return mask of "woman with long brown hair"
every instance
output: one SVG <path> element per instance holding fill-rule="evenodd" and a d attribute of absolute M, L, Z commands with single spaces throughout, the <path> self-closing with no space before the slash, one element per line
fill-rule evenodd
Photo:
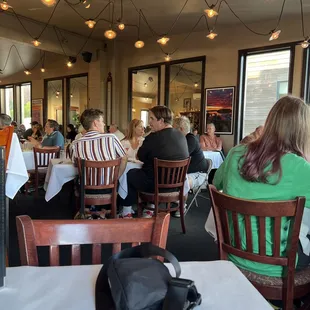
<path fill-rule="evenodd" d="M 123 146 L 127 153 L 128 159 L 132 161 L 136 161 L 136 155 L 140 146 L 142 145 L 144 138 L 143 139 L 144 132 L 143 120 L 134 119 L 129 123 L 128 130 L 128 132 L 124 139 L 121 142 Z"/>
<path fill-rule="evenodd" d="M 215 174 L 214 185 L 220 190 L 229 195 L 240 198 L 254 200 L 267 200 L 274 201 L 294 199 L 298 196 L 306 196 L 306 202 L 304 216 L 310 209 L 310 173 L 310 163 L 306 160 L 310 158 L 310 108 L 301 99 L 290 96 L 285 96 L 276 102 L 269 113 L 261 136 L 256 140 L 246 145 L 238 145 L 231 150 L 224 162 Z M 241 268 L 264 275 L 282 277 L 283 267 L 258 263 L 230 255 L 229 259 Z M 299 246 L 297 268 L 301 269 L 310 263 L 309 254 L 310 243 L 308 239 L 305 244 Z M 273 239 L 273 224 L 271 220 L 266 218 L 266 255 L 272 255 Z M 257 219 L 252 217 L 252 229 L 253 253 L 258 253 L 258 226 Z M 281 232 L 281 252 L 285 252 L 289 220 L 282 221 Z M 239 222 L 243 245 L 245 246 L 246 240 L 243 218 L 239 218 Z M 302 223 L 309 227 L 310 223 Z"/>

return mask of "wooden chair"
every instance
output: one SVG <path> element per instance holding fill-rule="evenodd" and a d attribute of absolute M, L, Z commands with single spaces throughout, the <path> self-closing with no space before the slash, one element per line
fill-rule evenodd
<path fill-rule="evenodd" d="M 72 159 L 73 152 L 71 146 L 73 144 L 69 143 L 66 148 L 66 158 L 68 159 Z"/>
<path fill-rule="evenodd" d="M 107 161 L 90 161 L 77 158 L 77 164 L 79 173 L 80 181 L 80 188 L 79 192 L 80 196 L 80 213 L 85 215 L 85 205 L 106 205 L 111 204 L 111 217 L 116 219 L 116 209 L 117 189 L 119 170 L 121 162 L 121 157 L 115 160 Z M 109 190 L 112 192 L 104 195 L 99 193 L 104 190 Z M 98 190 L 98 194 L 91 194 L 87 193 L 88 189 L 94 192 Z"/>
<path fill-rule="evenodd" d="M 184 160 L 176 161 L 172 161 L 160 160 L 156 158 L 154 160 L 155 193 L 139 192 L 139 199 L 144 202 L 154 203 L 155 207 L 155 217 L 160 212 L 167 212 L 169 213 L 175 211 L 180 210 L 180 214 L 182 230 L 185 235 L 186 231 L 184 217 L 184 184 L 186 179 L 186 175 L 190 161 L 190 158 Z M 143 208 L 154 210 L 139 203 L 138 208 L 138 216 L 141 217 Z M 178 207 L 171 207 L 171 202 L 179 202 Z M 158 204 L 163 203 L 167 204 L 167 208 L 160 208 Z"/>
<path fill-rule="evenodd" d="M 50 160 L 55 158 L 59 158 L 60 154 L 60 148 L 58 145 L 57 147 L 43 148 L 38 148 L 34 147 L 33 149 L 35 168 L 34 170 L 28 170 L 29 175 L 34 177 L 36 195 L 38 195 L 38 190 L 40 177 L 45 177 Z M 26 193 L 28 192 L 28 188 L 29 186 L 26 182 Z"/>
<path fill-rule="evenodd" d="M 14 131 L 14 126 L 8 126 L 3 129 L 0 130 L 0 146 L 4 146 L 5 148 L 5 167 L 7 167 L 8 160 L 10 152 L 11 144 Z"/>
<path fill-rule="evenodd" d="M 37 247 L 44 246 L 49 246 L 50 266 L 59 266 L 59 246 L 67 245 L 71 245 L 71 265 L 81 265 L 81 249 L 80 245 L 87 244 L 92 244 L 92 264 L 101 264 L 101 244 L 113 243 L 113 255 L 121 250 L 121 243 L 130 243 L 134 246 L 147 242 L 151 243 L 162 248 L 166 247 L 167 237 L 170 219 L 169 215 L 160 216 L 152 219 L 133 219 L 129 221 L 125 221 L 122 219 L 114 219 L 103 221 L 98 221 L 82 220 L 78 221 L 72 220 L 33 220 L 26 215 L 16 217 L 17 228 L 19 245 L 21 261 L 21 265 L 34 266 L 38 266 L 38 260 Z"/>
<path fill-rule="evenodd" d="M 284 304 L 283 310 L 293 310 L 293 299 L 302 297 L 310 293 L 310 267 L 301 271 L 295 272 L 295 267 L 296 255 L 298 250 L 299 234 L 305 201 L 305 197 L 298 197 L 294 200 L 282 201 L 261 201 L 238 199 L 219 192 L 213 185 L 209 185 L 210 193 L 217 231 L 220 259 L 227 260 L 230 253 L 241 258 L 260 263 L 283 266 L 284 270 L 283 277 L 273 277 L 262 275 L 239 268 L 266 299 L 275 300 L 283 300 Z M 290 224 L 288 228 L 287 251 L 285 255 L 281 256 L 280 250 L 281 240 L 281 221 L 284 216 L 290 218 Z M 274 222 L 273 232 L 274 238 L 272 256 L 266 255 L 266 218 L 271 218 Z M 259 244 L 259 253 L 253 253 L 252 224 L 253 217 L 256 217 L 258 222 Z M 244 224 L 246 235 L 246 250 L 242 246 L 238 222 L 240 216 L 244 217 Z M 231 216 L 227 215 L 231 212 Z M 229 222 L 229 217 L 232 222 Z"/>

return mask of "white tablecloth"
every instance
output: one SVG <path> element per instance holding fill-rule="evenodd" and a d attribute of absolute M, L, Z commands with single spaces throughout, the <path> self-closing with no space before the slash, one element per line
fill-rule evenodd
<path fill-rule="evenodd" d="M 8 159 L 6 181 L 6 196 L 11 199 L 13 199 L 20 188 L 26 183 L 28 179 L 28 175 L 27 171 L 20 146 L 18 138 L 16 134 L 17 133 L 13 133 L 9 157 Z"/>
<path fill-rule="evenodd" d="M 212 161 L 212 169 L 218 169 L 223 162 L 223 159 L 221 154 L 219 153 L 221 152 L 206 151 L 202 152 L 204 153 L 205 158 L 211 159 Z"/>
<path fill-rule="evenodd" d="M 141 169 L 143 164 L 144 163 L 138 162 L 128 162 L 125 170 L 121 177 L 119 179 L 119 184 L 118 193 L 120 197 L 124 199 L 126 198 L 128 193 L 127 174 L 129 170 L 136 168 Z M 185 195 L 189 192 L 190 188 L 189 183 L 187 178 L 184 185 L 184 195 Z"/>
<path fill-rule="evenodd" d="M 34 170 L 35 168 L 34 158 L 34 154 L 33 151 L 23 151 L 22 153 L 27 170 Z"/>
<path fill-rule="evenodd" d="M 6 286 L 0 292 L 0 299 L 1 309 L 8 310 L 95 310 L 95 283 L 102 265 L 84 266 L 52 267 L 19 267 L 7 268 Z M 202 296 L 202 305 L 196 309 L 205 310 L 225 310 L 229 309 L 240 310 L 271 310 L 271 307 L 254 287 L 232 263 L 227 261 L 214 261 L 212 262 L 185 262 L 181 263 L 182 273 L 181 277 L 194 280 L 198 290 Z M 166 264 L 171 271 L 172 269 L 171 264 Z"/>
<path fill-rule="evenodd" d="M 63 185 L 64 184 L 74 179 L 77 174 L 78 176 L 78 170 L 68 158 L 67 160 L 61 159 L 51 159 L 46 176 L 45 181 L 44 189 L 46 190 L 45 199 L 47 202 L 60 192 Z"/>

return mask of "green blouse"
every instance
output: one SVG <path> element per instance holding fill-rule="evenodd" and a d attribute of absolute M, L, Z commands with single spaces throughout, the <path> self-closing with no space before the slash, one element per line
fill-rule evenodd
<path fill-rule="evenodd" d="M 269 176 L 268 183 L 249 182 L 242 178 L 239 173 L 239 165 L 243 163 L 243 159 L 239 162 L 240 157 L 244 155 L 247 149 L 245 145 L 238 145 L 231 150 L 223 163 L 217 171 L 215 175 L 213 183 L 218 190 L 223 190 L 225 194 L 244 199 L 273 201 L 294 199 L 298 196 L 306 196 L 306 202 L 305 207 L 310 209 L 310 164 L 303 158 L 291 153 L 285 155 L 281 158 L 282 176 L 281 180 L 276 185 L 277 175 Z M 283 267 L 259 263 L 240 258 L 233 255 L 229 255 L 229 259 L 241 268 L 261 274 L 265 275 L 278 277 L 282 275 Z M 272 255 L 273 237 L 273 226 L 270 219 L 266 218 L 266 255 Z M 252 216 L 251 220 L 252 224 L 253 252 L 258 253 L 259 246 L 258 237 L 258 222 L 256 218 Z M 281 232 L 281 244 L 280 249 L 283 254 L 285 253 L 289 221 L 285 217 L 282 221 Z M 246 237 L 243 218 L 239 215 L 239 229 L 241 236 L 242 247 L 246 249 Z"/>

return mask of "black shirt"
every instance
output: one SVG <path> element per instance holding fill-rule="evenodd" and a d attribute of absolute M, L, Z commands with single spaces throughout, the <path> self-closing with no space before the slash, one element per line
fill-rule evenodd
<path fill-rule="evenodd" d="M 139 149 L 137 155 L 138 159 L 144 163 L 142 169 L 146 172 L 148 179 L 154 179 L 154 158 L 165 160 L 181 160 L 185 159 L 189 157 L 188 149 L 186 140 L 183 134 L 179 130 L 172 128 L 168 128 L 149 134 L 144 140 L 142 145 Z"/>
<path fill-rule="evenodd" d="M 75 131 L 69 131 L 71 132 L 67 132 L 66 139 L 70 139 L 72 143 L 73 140 L 74 141 L 77 134 Z"/>
<path fill-rule="evenodd" d="M 202 171 L 206 171 L 208 167 L 202 150 L 197 139 L 193 134 L 189 133 L 186 136 L 189 154 L 191 157 L 191 161 L 188 169 L 188 173 L 193 173 Z"/>
<path fill-rule="evenodd" d="M 23 135 L 24 139 L 27 139 L 28 141 L 28 137 L 32 136 L 33 132 L 32 128 L 28 128 L 30 129 L 27 129 Z M 42 137 L 42 132 L 41 134 L 40 130 L 37 130 L 35 139 L 37 140 L 38 138 Z"/>

